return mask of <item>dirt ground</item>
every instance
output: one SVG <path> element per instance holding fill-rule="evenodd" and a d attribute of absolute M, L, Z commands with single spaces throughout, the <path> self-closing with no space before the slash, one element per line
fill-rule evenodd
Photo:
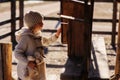
<path fill-rule="evenodd" d="M 63 73 L 65 69 L 64 68 L 64 64 L 66 63 L 67 57 L 67 46 L 66 44 L 62 44 L 61 41 L 61 37 L 59 37 L 59 39 L 54 43 L 48 47 L 46 49 L 46 55 L 45 53 L 46 58 L 45 59 L 47 68 L 46 73 L 47 71 L 47 80 L 60 80 L 60 76 L 62 72 Z M 94 34 L 93 36 L 100 36 L 104 37 L 105 41 L 107 55 L 109 68 L 110 72 L 110 76 L 112 76 L 114 74 L 115 64 L 116 52 L 111 45 L 111 36 L 109 35 L 98 35 Z M 95 3 L 94 14 L 94 18 L 99 18 L 110 19 L 108 18 L 112 19 L 112 4 L 110 3 Z M 93 23 L 93 31 L 111 31 L 111 25 L 113 24 L 109 23 Z M 55 27 L 58 22 L 59 21 L 44 21 L 46 27 L 44 28 L 47 29 L 55 29 Z M 12 74 L 13 78 L 17 79 L 16 68 L 16 64 L 13 64 L 12 67 Z M 51 13 L 46 16 L 55 16 L 59 17 L 56 14 L 60 11 L 56 11 L 58 12 Z M 54 33 L 49 32 L 51 33 L 43 33 L 46 37 L 50 36 Z M 28 9 L 29 7 L 33 7 L 39 4 L 33 5 L 34 4 L 29 5 L 27 4 Z M 15 63 L 17 62 L 13 54 L 13 61 L 11 62 Z M 4 9 L 0 9 L 1 10 L 5 11 Z M 48 4 L 50 3 L 46 3 L 44 4 Z M 40 5 L 45 5 L 43 4 L 42 4 Z M 60 5 L 56 6 L 59 7 L 59 6 Z M 119 7 L 118 8 L 119 10 Z M 54 27 L 51 27 L 52 26 Z"/>

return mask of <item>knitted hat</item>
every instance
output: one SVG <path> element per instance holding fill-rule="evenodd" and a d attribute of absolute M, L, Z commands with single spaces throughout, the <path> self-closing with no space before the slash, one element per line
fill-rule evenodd
<path fill-rule="evenodd" d="M 42 17 L 40 13 L 31 11 L 28 13 L 27 12 L 24 18 L 25 22 L 28 27 L 29 28 L 35 27 L 33 26 L 41 22 L 42 22 Z"/>

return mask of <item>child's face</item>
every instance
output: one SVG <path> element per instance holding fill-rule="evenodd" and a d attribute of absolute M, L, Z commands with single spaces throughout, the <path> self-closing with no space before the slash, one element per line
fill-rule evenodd
<path fill-rule="evenodd" d="M 38 24 L 38 29 L 41 30 L 42 30 L 43 24 L 43 22 L 42 22 Z"/>

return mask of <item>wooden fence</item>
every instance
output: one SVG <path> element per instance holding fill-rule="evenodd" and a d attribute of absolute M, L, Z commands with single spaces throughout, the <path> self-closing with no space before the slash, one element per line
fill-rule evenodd
<path fill-rule="evenodd" d="M 19 17 L 16 17 L 16 11 L 15 13 L 16 9 L 16 1 L 14 0 L 9 1 L 11 2 L 11 19 L 1 22 L 0 21 L 0 26 L 3 25 L 10 23 L 11 23 L 11 32 L 4 35 L 0 35 L 0 39 L 4 38 L 10 35 L 11 35 L 11 40 L 14 44 L 16 42 L 15 39 L 16 24 L 16 21 L 19 20 L 20 20 L 19 26 L 21 27 L 19 28 L 23 27 L 23 21 L 24 7 L 24 0 L 19 0 L 19 15 L 20 13 Z M 117 17 L 117 1 L 120 1 L 120 0 L 93 0 L 96 2 L 105 2 L 109 3 L 109 2 L 113 3 L 113 13 L 112 17 L 113 15 L 112 19 L 93 19 L 93 22 L 111 22 L 112 24 L 112 32 L 108 32 L 98 31 L 93 31 L 93 34 L 100 34 L 111 35 L 111 43 L 114 47 L 116 43 L 115 40 L 116 42 L 116 38 L 115 38 L 117 33 L 116 30 L 116 23 L 118 22 Z M 59 18 L 45 17 L 45 20 L 49 20 L 47 19 L 52 20 L 59 20 Z"/>
<path fill-rule="evenodd" d="M 7 21 L 0 22 L 0 26 L 3 25 L 10 23 L 11 23 L 11 32 L 7 34 L 0 36 L 0 40 L 2 38 L 6 38 L 4 37 L 11 35 L 11 40 L 14 44 L 16 42 L 15 39 L 16 24 L 16 20 L 20 20 L 19 27 L 20 25 L 20 28 L 24 26 L 23 24 L 23 20 L 24 6 L 24 2 L 23 0 L 19 0 L 19 10 L 20 14 L 19 17 L 16 17 L 16 1 L 14 0 L 9 1 L 11 2 L 11 19 L 9 20 L 5 20 Z M 98 2 L 100 1 L 103 2 L 112 2 L 113 4 L 113 16 L 112 14 L 113 18 L 111 19 L 93 19 L 94 22 L 111 22 L 112 24 L 112 32 L 95 32 L 94 30 L 93 34 L 110 34 L 112 38 L 111 41 L 112 45 L 115 46 L 115 37 L 117 33 L 116 32 L 116 23 L 118 22 L 117 17 L 117 1 L 120 1 L 118 0 L 94 0 Z M 6 64 L 7 63 L 9 63 L 5 60 L 5 62 L 2 60 L 7 59 L 6 58 L 8 55 L 7 55 L 3 54 L 2 53 L 2 49 L 5 50 L 3 49 L 8 50 L 10 50 L 10 51 L 8 51 L 5 53 L 7 54 L 7 52 L 12 52 L 11 51 L 11 49 L 3 48 L 1 47 L 5 47 L 4 46 L 0 46 L 0 50 L 1 48 L 0 52 L 1 52 L 0 55 L 0 59 L 1 61 L 0 66 L 1 64 L 2 66 L 0 69 L 0 78 L 1 78 L 0 80 L 2 80 L 3 77 L 4 80 L 8 80 L 9 79 L 5 79 L 7 78 L 3 76 L 5 75 L 10 72 L 5 72 L 7 71 L 6 70 L 9 71 L 11 68 L 9 67 L 8 69 L 10 69 L 8 70 L 6 69 L 8 68 L 5 68 L 3 69 L 4 66 L 6 67 L 11 66 L 8 64 Z M 55 18 L 56 19 L 52 18 L 47 18 L 46 16 L 46 19 L 50 19 L 53 20 L 51 19 L 58 20 Z M 9 59 L 9 61 L 10 63 L 11 59 Z M 8 76 L 12 75 L 10 74 L 8 74 Z M 9 54 L 9 55 L 10 57 L 11 56 L 10 53 Z M 5 64 L 3 65 L 2 64 L 4 63 L 5 63 Z M 7 77 L 8 78 L 10 79 L 10 77 Z M 58 19 L 59 21 L 59 18 Z"/>
<path fill-rule="evenodd" d="M 12 45 L 13 44 L 9 43 L 0 42 L 0 80 L 12 80 L 12 64 L 11 66 L 12 62 Z"/>
<path fill-rule="evenodd" d="M 24 9 L 23 11 L 24 7 L 24 1 L 23 0 L 19 0 L 19 17 L 16 17 L 16 0 L 12 0 L 10 1 L 11 5 L 11 19 L 1 22 L 0 21 L 0 26 L 3 25 L 10 23 L 11 23 L 11 32 L 3 35 L 0 35 L 0 39 L 4 38 L 11 35 L 11 40 L 14 44 L 16 42 L 15 39 L 16 23 L 16 21 L 19 20 L 19 28 L 23 27 L 23 19 Z M 1 0 L 1 2 L 2 2 L 2 1 Z"/>

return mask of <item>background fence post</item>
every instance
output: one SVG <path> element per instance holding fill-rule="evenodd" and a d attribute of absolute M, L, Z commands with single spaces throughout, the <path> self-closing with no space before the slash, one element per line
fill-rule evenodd
<path fill-rule="evenodd" d="M 22 28 L 24 25 L 23 19 L 24 15 L 24 0 L 19 0 L 19 13 L 20 19 L 19 24 L 19 28 Z"/>
<path fill-rule="evenodd" d="M 116 62 L 115 71 L 115 75 L 120 74 L 120 12 L 119 14 L 119 21 L 118 34 L 117 47 L 117 51 Z"/>
<path fill-rule="evenodd" d="M 112 27 L 112 36 L 111 43 L 113 47 L 115 47 L 116 39 L 116 29 L 117 17 L 117 1 L 115 0 L 113 0 L 113 14 Z"/>
<path fill-rule="evenodd" d="M 16 42 L 15 37 L 16 25 L 16 0 L 11 0 L 11 40 L 14 44 L 13 43 L 13 47 L 14 49 L 14 45 Z"/>
<path fill-rule="evenodd" d="M 12 69 L 12 44 L 10 43 L 0 43 L 0 80 L 12 80 L 12 73 L 11 75 Z"/>

